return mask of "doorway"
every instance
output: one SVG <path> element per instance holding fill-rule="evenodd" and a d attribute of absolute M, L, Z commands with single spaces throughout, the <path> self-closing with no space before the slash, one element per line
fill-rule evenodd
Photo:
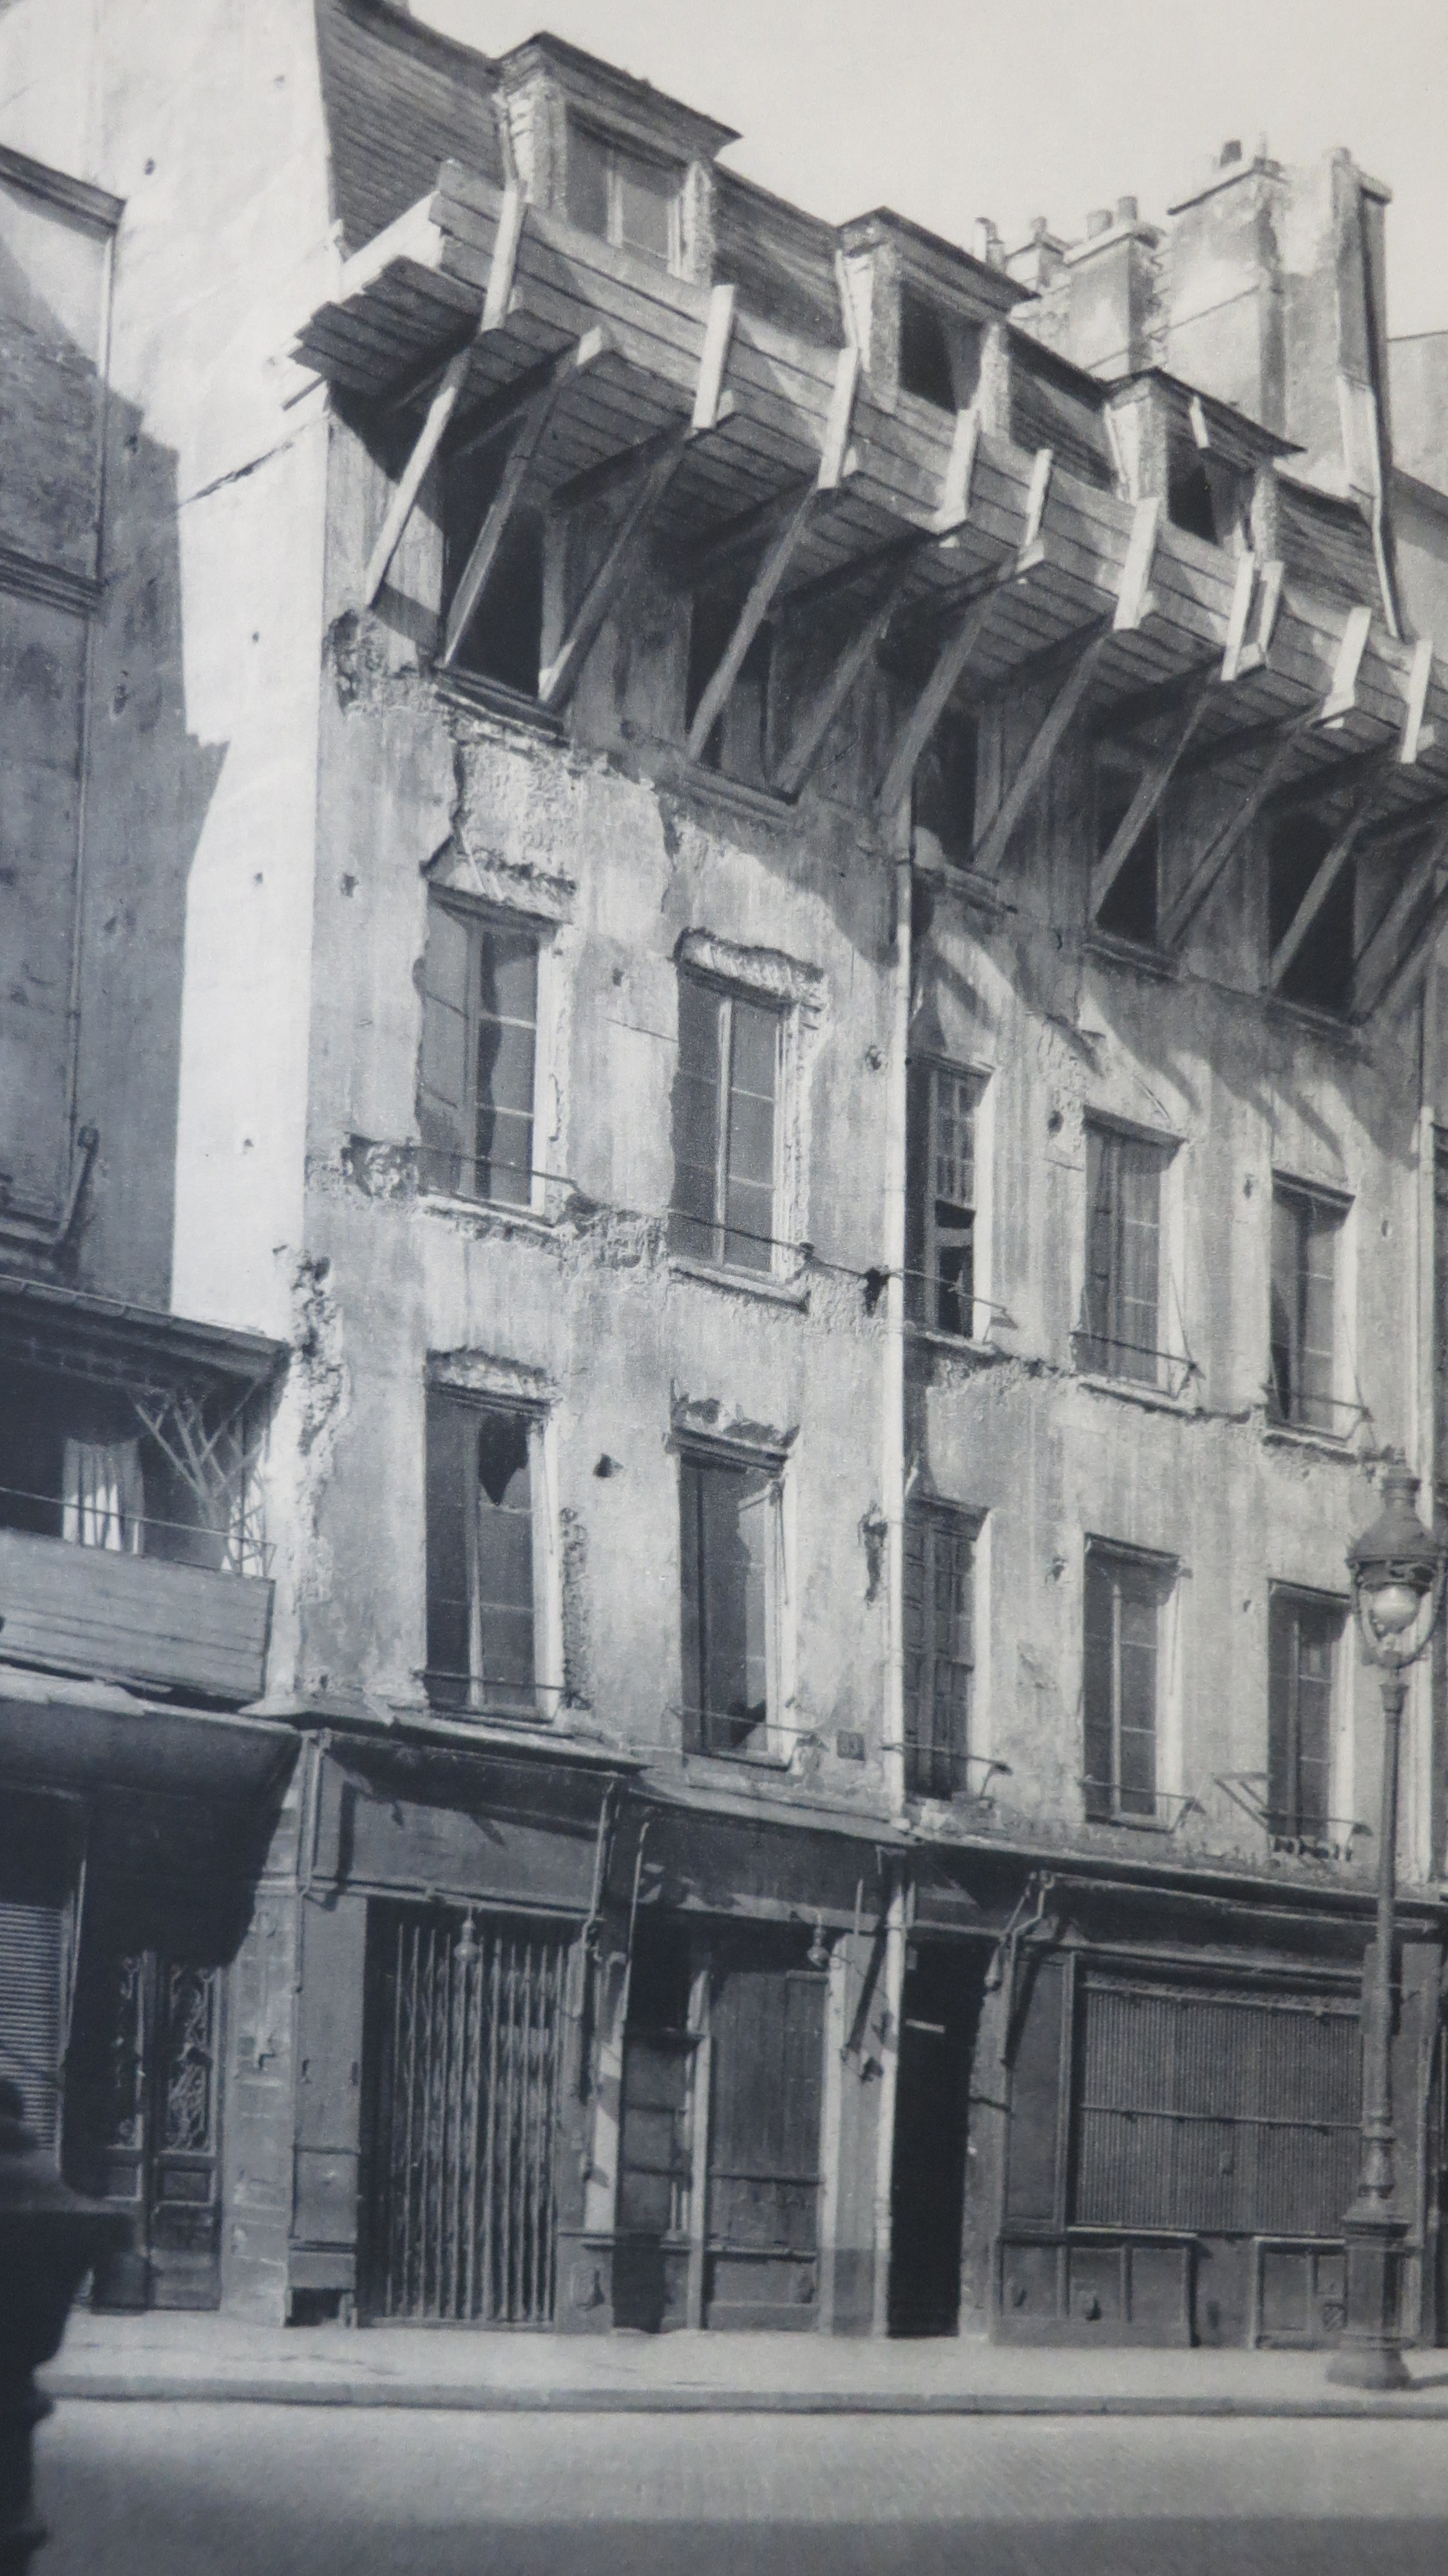
<path fill-rule="evenodd" d="M 219 2305 L 223 1971 L 149 1950 L 97 1952 L 84 1962 L 77 1995 L 66 2108 L 66 2164 L 72 2180 L 127 2212 L 134 2223 L 134 2244 L 97 2270 L 92 2296 L 96 2307 L 210 2309 Z"/>
<path fill-rule="evenodd" d="M 909 1945 L 903 1994 L 893 2167 L 889 2331 L 899 2337 L 955 2334 L 959 2315 L 963 2209 L 971 2067 L 982 2000 L 984 1968 L 973 1945 L 922 1942 Z"/>

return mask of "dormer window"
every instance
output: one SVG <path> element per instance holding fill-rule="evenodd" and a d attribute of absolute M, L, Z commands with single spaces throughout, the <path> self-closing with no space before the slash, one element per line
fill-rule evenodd
<path fill-rule="evenodd" d="M 900 389 L 948 412 L 956 408 L 950 353 L 944 322 L 938 310 L 916 290 L 906 284 L 901 290 L 899 364 Z"/>
<path fill-rule="evenodd" d="M 612 245 L 642 254 L 675 271 L 680 267 L 679 214 L 683 175 L 679 165 L 647 156 L 580 123 L 570 122 L 568 143 L 567 208 L 569 219 L 576 227 Z"/>

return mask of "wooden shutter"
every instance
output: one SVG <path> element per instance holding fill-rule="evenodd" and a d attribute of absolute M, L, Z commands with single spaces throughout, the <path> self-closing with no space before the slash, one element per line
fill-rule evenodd
<path fill-rule="evenodd" d="M 719 1257 L 715 1226 L 721 1111 L 720 1020 L 724 997 L 692 976 L 680 974 L 678 996 L 678 1053 L 673 1099 L 674 1180 L 669 1232 L 671 1248 L 705 1261 Z"/>
<path fill-rule="evenodd" d="M 0 1901 L 0 2075 L 20 2087 L 26 2119 L 44 2144 L 58 2146 L 60 2123 L 60 2068 L 64 2023 L 64 1924 L 60 1907 Z"/>
<path fill-rule="evenodd" d="M 428 1390 L 426 1424 L 427 1661 L 430 1694 L 443 1705 L 467 1705 L 471 1681 L 470 1544 L 469 1511 L 477 1473 L 478 1407 L 438 1390 Z"/>
<path fill-rule="evenodd" d="M 1010 2115 L 1005 2216 L 1009 2223 L 1055 2225 L 1063 2219 L 1063 2149 L 1068 2100 L 1064 2071 L 1069 2062 L 1068 2030 L 1071 1960 L 1061 1956 L 1023 1961 L 1016 2007 L 1017 2025 L 1010 2085 Z"/>
<path fill-rule="evenodd" d="M 1119 1374 L 1154 1381 L 1157 1373 L 1156 1361 L 1159 1338 L 1159 1255 L 1161 1156 L 1158 1149 L 1138 1139 L 1117 1139 L 1118 1201 L 1118 1283 L 1113 1330 L 1118 1344 Z"/>
<path fill-rule="evenodd" d="M 530 1425 L 528 1415 L 489 1407 L 477 1414 L 476 1551 L 481 1663 L 479 1678 L 485 1703 L 532 1701 L 535 1685 L 533 1527 Z"/>
<path fill-rule="evenodd" d="M 1113 1305 L 1114 1258 L 1113 1253 L 1116 1138 L 1089 1125 L 1086 1132 L 1087 1160 L 1087 1231 L 1084 1300 L 1085 1366 L 1100 1373 L 1108 1373 L 1112 1363 L 1114 1332 Z"/>
<path fill-rule="evenodd" d="M 474 1138 L 468 1131 L 468 1001 L 472 946 L 468 922 L 435 898 L 429 903 L 427 942 L 423 971 L 422 1034 L 419 1075 L 418 1109 L 423 1186 L 448 1191 L 472 1191 Z"/>
<path fill-rule="evenodd" d="M 928 1203 L 931 1179 L 931 1098 L 932 1066 L 926 1061 L 910 1061 L 907 1076 L 906 1214 L 906 1313 L 911 1319 L 927 1323 L 933 1321 L 933 1304 L 928 1276 Z"/>
<path fill-rule="evenodd" d="M 1088 1819 L 1101 1820 L 1111 1817 L 1115 1787 L 1113 1755 L 1114 1628 L 1114 1590 L 1110 1563 L 1099 1552 L 1087 1551 L 1085 1571 L 1083 1690 L 1085 1811 Z"/>
<path fill-rule="evenodd" d="M 1269 1671 L 1268 1806 L 1270 1829 L 1279 1834 L 1293 1831 L 1296 1809 L 1295 1786 L 1295 1660 L 1296 1626 L 1295 1605 L 1290 1597 L 1274 1587 L 1269 1598 Z"/>
<path fill-rule="evenodd" d="M 779 1039 L 779 1013 L 734 995 L 727 1004 L 729 1022 L 728 1117 L 724 1179 L 724 1258 L 731 1266 L 768 1272 L 773 1260 L 776 1101 Z"/>
<path fill-rule="evenodd" d="M 477 940 L 476 1113 L 477 1189 L 492 1202 L 527 1207 L 532 1195 L 533 1127 L 536 1039 L 538 941 L 532 932 L 487 925 Z"/>

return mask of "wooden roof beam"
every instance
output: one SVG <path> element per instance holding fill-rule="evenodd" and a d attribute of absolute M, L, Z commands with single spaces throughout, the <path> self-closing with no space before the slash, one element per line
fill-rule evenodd
<path fill-rule="evenodd" d="M 701 694 L 687 737 L 687 758 L 694 763 L 701 759 L 715 724 L 726 706 L 751 643 L 765 619 L 819 508 L 837 493 L 855 468 L 849 442 L 860 371 L 860 351 L 852 344 L 840 350 L 820 461 L 814 481 L 798 494 L 757 568 L 724 654 Z"/>
<path fill-rule="evenodd" d="M 361 605 L 369 609 L 377 597 L 427 474 L 457 407 L 478 342 L 506 319 L 510 305 L 526 204 L 516 183 L 504 190 L 481 316 L 475 333 L 447 364 L 428 409 L 423 426 L 398 485 L 364 575 Z"/>
<path fill-rule="evenodd" d="M 1208 675 L 1200 676 L 1181 723 L 1145 769 L 1127 811 L 1105 852 L 1100 856 L 1092 870 L 1089 894 L 1090 918 L 1096 918 L 1146 828 L 1156 814 L 1172 778 L 1191 741 L 1217 683 L 1214 666 Z"/>
<path fill-rule="evenodd" d="M 1350 1014 L 1354 1019 L 1368 1018 L 1386 991 L 1400 961 L 1401 944 L 1425 897 L 1434 892 L 1439 872 L 1448 861 L 1448 799 L 1442 799 L 1429 812 L 1437 817 L 1426 846 L 1410 864 L 1398 889 L 1353 962 Z"/>
<path fill-rule="evenodd" d="M 1385 792 L 1387 781 L 1381 773 L 1363 783 L 1342 826 L 1324 854 L 1297 909 L 1269 961 L 1268 982 L 1271 990 L 1278 991 L 1335 886 L 1353 857 L 1356 845 L 1375 805 Z"/>
<path fill-rule="evenodd" d="M 504 536 L 520 500 L 528 476 L 557 403 L 568 386 L 611 347 L 607 332 L 596 326 L 552 363 L 546 382 L 527 407 L 498 486 L 462 574 L 448 612 L 440 664 L 444 669 L 452 666 L 476 614 L 493 571 Z"/>

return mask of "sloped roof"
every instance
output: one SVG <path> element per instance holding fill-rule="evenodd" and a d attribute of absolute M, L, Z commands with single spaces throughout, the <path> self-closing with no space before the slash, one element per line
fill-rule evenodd
<path fill-rule="evenodd" d="M 504 175 L 494 103 L 496 84 L 493 66 L 484 55 L 399 15 L 382 0 L 315 0 L 323 104 L 330 142 L 332 215 L 340 223 L 346 252 L 360 248 L 433 188 L 440 163 L 451 156 L 498 184 Z"/>

